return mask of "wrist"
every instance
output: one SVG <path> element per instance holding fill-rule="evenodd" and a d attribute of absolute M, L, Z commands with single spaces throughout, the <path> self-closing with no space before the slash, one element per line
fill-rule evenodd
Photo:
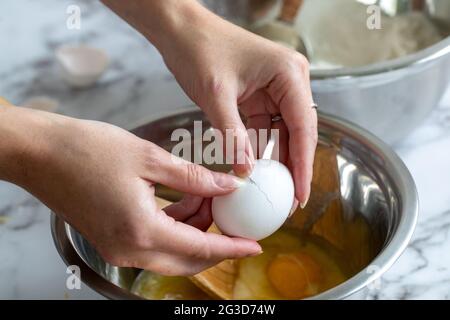
<path fill-rule="evenodd" d="M 199 23 L 204 17 L 208 15 L 209 11 L 205 8 L 196 0 L 134 0 L 130 1 L 110 0 L 102 0 L 108 7 L 125 20 L 143 35 L 160 51 L 162 55 L 173 47 L 174 41 L 182 35 L 189 34 L 189 30 L 192 30 L 192 26 Z"/>
<path fill-rule="evenodd" d="M 207 15 L 210 12 L 195 0 L 170 0 L 168 1 L 155 1 L 159 3 L 157 11 L 156 19 L 145 24 L 143 34 L 161 53 L 164 56 L 167 51 L 173 50 L 174 45 L 178 43 L 178 38 L 189 38 L 199 26 Z"/>
<path fill-rule="evenodd" d="M 0 141 L 0 180 L 4 180 L 25 187 L 28 181 L 39 169 L 40 163 L 45 163 L 45 158 L 48 154 L 51 133 L 53 124 L 51 118 L 44 113 L 18 107 L 0 108 L 0 135 L 2 138 Z"/>

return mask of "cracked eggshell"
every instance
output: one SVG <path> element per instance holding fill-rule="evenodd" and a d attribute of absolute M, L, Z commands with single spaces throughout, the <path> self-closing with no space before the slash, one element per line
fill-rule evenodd
<path fill-rule="evenodd" d="M 56 56 L 61 74 L 64 80 L 70 85 L 74 87 L 87 87 L 93 85 L 102 75 L 108 66 L 109 62 L 109 59 L 105 51 L 103 50 L 85 45 L 75 45 L 73 46 L 66 45 L 59 47 L 56 51 Z"/>
<path fill-rule="evenodd" d="M 275 160 L 256 160 L 254 169 L 250 177 L 246 178 L 243 185 L 231 193 L 223 196 L 214 197 L 212 201 L 212 213 L 213 219 L 218 228 L 225 234 L 231 236 L 241 237 L 254 240 L 260 240 L 269 236 L 279 229 L 288 217 L 294 201 L 294 184 L 292 176 L 287 167 Z"/>

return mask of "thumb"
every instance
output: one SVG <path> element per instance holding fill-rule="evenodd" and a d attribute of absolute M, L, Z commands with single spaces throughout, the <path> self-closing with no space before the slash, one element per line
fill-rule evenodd
<path fill-rule="evenodd" d="M 216 96 L 211 106 L 209 106 L 205 110 L 213 126 L 221 131 L 224 137 L 224 144 L 223 148 L 226 159 L 222 159 L 228 163 L 232 162 L 234 172 L 239 176 L 244 177 L 250 175 L 255 159 L 248 134 L 240 116 L 237 105 L 235 95 L 221 93 Z"/>
<path fill-rule="evenodd" d="M 183 192 L 204 197 L 213 197 L 217 195 L 227 194 L 239 187 L 243 183 L 241 179 L 237 177 L 228 174 L 211 171 L 206 168 L 180 158 L 158 147 L 159 150 L 152 155 L 152 164 L 147 175 L 148 180 L 162 184 L 173 189 Z"/>

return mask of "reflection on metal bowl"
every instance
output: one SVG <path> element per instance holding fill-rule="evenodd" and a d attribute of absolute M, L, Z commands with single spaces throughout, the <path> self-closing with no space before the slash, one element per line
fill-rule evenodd
<path fill-rule="evenodd" d="M 450 2 L 446 0 L 410 1 L 409 0 L 367 1 L 359 0 L 359 2 L 379 4 L 390 17 L 420 9 L 441 29 L 445 38 L 441 41 L 423 50 L 396 59 L 359 67 L 346 67 L 334 69 L 312 70 L 311 74 L 313 94 L 322 111 L 351 121 L 370 131 L 390 144 L 397 142 L 418 126 L 437 104 L 448 86 L 450 74 L 450 39 L 449 35 L 450 25 Z M 231 21 L 244 27 L 248 27 L 258 21 L 274 19 L 280 7 L 280 0 L 203 0 L 206 6 L 213 11 Z M 414 2 L 422 5 L 414 7 L 410 4 Z M 347 32 L 351 36 L 352 30 Z"/>
<path fill-rule="evenodd" d="M 418 199 L 414 183 L 404 164 L 389 147 L 368 132 L 345 121 L 319 113 L 319 142 L 322 149 L 334 151 L 332 160 L 336 164 L 337 190 L 340 209 L 321 212 L 320 220 L 314 215 L 318 212 L 297 211 L 288 222 L 289 227 L 301 223 L 306 226 L 307 232 L 325 238 L 336 247 L 343 249 L 349 261 L 354 262 L 358 269 L 350 279 L 312 298 L 317 299 L 338 299 L 354 297 L 356 293 L 361 293 L 372 282 L 380 277 L 399 257 L 407 245 L 412 235 L 418 215 Z M 90 244 L 76 231 L 59 218 L 53 215 L 52 220 L 52 233 L 57 250 L 68 265 L 78 265 L 81 269 L 83 281 L 98 292 L 111 299 L 135 299 L 140 298 L 130 292 L 130 288 L 139 271 L 131 268 L 119 268 L 105 263 Z M 184 128 L 193 132 L 194 121 L 203 120 L 203 130 L 208 129 L 209 125 L 203 114 L 197 108 L 189 107 L 144 123 L 131 131 L 138 136 L 151 141 L 170 151 L 177 142 L 170 140 L 173 129 Z M 368 234 L 357 241 L 353 241 L 350 234 L 345 231 L 358 221 L 366 221 L 368 228 Z M 313 189 L 313 194 L 318 194 L 327 185 L 325 180 Z M 164 196 L 164 191 L 159 190 L 159 195 Z"/>

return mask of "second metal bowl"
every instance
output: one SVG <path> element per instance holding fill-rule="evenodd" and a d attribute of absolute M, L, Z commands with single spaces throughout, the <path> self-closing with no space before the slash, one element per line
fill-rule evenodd
<path fill-rule="evenodd" d="M 418 126 L 437 104 L 448 87 L 450 78 L 450 39 L 449 35 L 450 25 L 450 0 L 428 0 L 421 2 L 423 6 L 422 11 L 434 22 L 443 28 L 446 38 L 432 46 L 413 54 L 396 59 L 359 67 L 352 67 L 323 70 L 311 70 L 312 87 L 314 96 L 322 111 L 351 121 L 370 131 L 390 144 L 397 142 Z M 208 8 L 229 20 L 244 27 L 251 25 L 255 20 L 272 19 L 277 15 L 281 0 L 201 0 Z M 374 3 L 390 8 L 400 8 L 389 15 L 394 16 L 417 9 L 410 5 L 414 1 L 404 0 L 387 0 L 380 1 L 344 0 L 370 3 Z M 353 30 L 348 30 L 349 37 Z"/>

